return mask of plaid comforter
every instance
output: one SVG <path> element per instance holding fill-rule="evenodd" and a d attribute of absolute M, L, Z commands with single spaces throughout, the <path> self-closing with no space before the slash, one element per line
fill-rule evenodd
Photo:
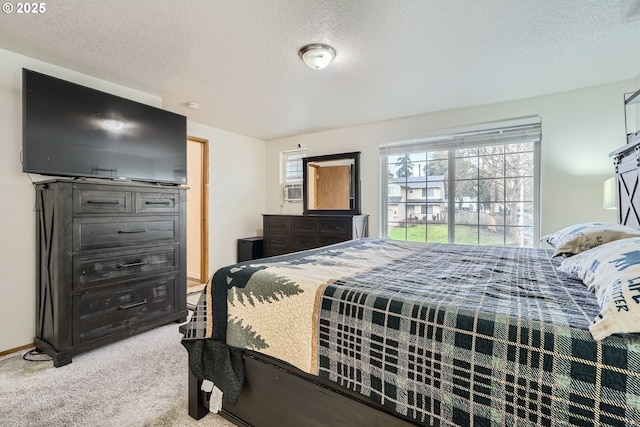
<path fill-rule="evenodd" d="M 243 372 L 238 348 L 257 350 L 293 364 L 304 371 L 327 378 L 378 403 L 421 425 L 466 425 L 489 426 L 522 425 L 563 426 L 640 425 L 640 338 L 633 336 L 612 336 L 596 343 L 589 334 L 588 325 L 598 312 L 595 298 L 582 283 L 559 272 L 550 251 L 534 249 L 443 245 L 364 239 L 299 253 L 238 264 L 218 271 L 202 297 L 182 342 L 189 351 L 190 367 L 199 379 L 211 379 L 222 389 L 228 402 L 234 402 L 242 386 Z"/>

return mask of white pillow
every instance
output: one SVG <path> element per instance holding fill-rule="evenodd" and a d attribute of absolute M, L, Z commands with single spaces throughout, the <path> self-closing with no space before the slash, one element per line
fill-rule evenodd
<path fill-rule="evenodd" d="M 634 237 L 640 237 L 640 231 L 624 225 L 612 223 L 600 222 L 588 222 L 570 226 L 562 229 L 554 233 L 542 237 L 540 241 L 545 241 L 555 249 L 553 256 L 577 254 L 603 244 L 625 238 Z"/>
<path fill-rule="evenodd" d="M 558 269 L 578 277 L 594 292 L 600 308 L 600 312 L 590 325 L 589 330 L 595 340 L 600 340 L 612 334 L 621 333 L 640 333 L 640 238 L 627 238 L 605 244 L 565 259 Z"/>

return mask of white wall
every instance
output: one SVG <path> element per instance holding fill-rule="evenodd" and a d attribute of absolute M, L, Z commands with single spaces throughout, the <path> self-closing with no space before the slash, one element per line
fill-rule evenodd
<path fill-rule="evenodd" d="M 20 161 L 22 145 L 22 68 L 28 68 L 155 106 L 162 106 L 162 101 L 159 97 L 130 89 L 0 49 L 0 128 L 2 132 L 0 143 L 0 191 L 4 202 L 0 214 L 0 238 L 2 242 L 0 256 L 0 352 L 32 343 L 35 332 L 35 193 L 28 175 L 23 173 Z M 210 246 L 209 263 L 212 271 L 223 265 L 235 262 L 236 250 L 235 239 L 252 235 L 261 227 L 261 215 L 264 211 L 265 201 L 261 183 L 265 174 L 264 142 L 194 123 L 188 122 L 188 134 L 210 140 Z M 30 175 L 35 182 L 42 176 Z"/>
<path fill-rule="evenodd" d="M 615 172 L 607 154 L 626 143 L 624 125 L 623 93 L 635 90 L 636 83 L 630 80 L 573 91 L 477 107 L 443 111 L 342 129 L 279 139 L 268 141 L 266 147 L 267 170 L 265 189 L 267 193 L 267 213 L 297 213 L 302 211 L 302 205 L 282 205 L 278 182 L 279 178 L 278 160 L 279 152 L 296 148 L 298 144 L 305 145 L 310 156 L 353 151 L 361 151 L 362 212 L 369 215 L 369 236 L 379 236 L 380 201 L 379 144 L 384 142 L 430 135 L 442 130 L 464 128 L 472 125 L 527 116 L 542 116 L 541 172 L 542 216 L 541 232 L 545 234 L 573 223 L 592 220 L 616 221 L 615 212 L 602 209 L 603 181 Z"/>

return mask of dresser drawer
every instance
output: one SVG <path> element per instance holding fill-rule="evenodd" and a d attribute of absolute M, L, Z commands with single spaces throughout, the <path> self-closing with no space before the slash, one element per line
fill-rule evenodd
<path fill-rule="evenodd" d="M 339 219 L 333 220 L 327 219 L 323 219 L 318 221 L 318 235 L 326 238 L 330 237 L 338 239 L 343 239 L 338 241 L 348 240 L 352 239 L 353 229 L 352 221 L 341 220 Z"/>
<path fill-rule="evenodd" d="M 286 234 L 290 233 L 291 229 L 291 222 L 290 218 L 284 218 L 275 216 L 277 217 L 264 217 L 264 229 L 270 233 L 281 234 Z"/>
<path fill-rule="evenodd" d="M 292 246 L 295 251 L 302 250 L 310 249 L 318 247 L 318 237 L 315 235 L 306 235 L 303 234 L 299 235 L 292 235 Z"/>
<path fill-rule="evenodd" d="M 179 267 L 179 245 L 173 245 L 146 249 L 135 249 L 78 255 L 73 258 L 73 289 L 85 289 L 110 283 L 166 273 L 171 273 L 177 271 Z"/>
<path fill-rule="evenodd" d="M 81 189 L 73 189 L 73 213 L 80 213 L 107 214 L 126 214 L 132 212 L 132 191 L 108 191 Z"/>
<path fill-rule="evenodd" d="M 135 195 L 136 204 L 135 203 L 137 213 L 176 213 L 179 211 L 179 193 L 166 193 L 138 192 Z"/>
<path fill-rule="evenodd" d="M 119 285 L 102 292 L 86 292 L 74 296 L 73 331 L 73 337 L 74 345 L 80 344 L 117 332 L 133 328 L 176 311 L 176 303 L 177 275 L 169 275 L 144 281 Z"/>
<path fill-rule="evenodd" d="M 291 221 L 291 225 L 292 233 L 300 235 L 301 234 L 317 234 L 317 222 L 312 218 L 293 218 Z"/>
<path fill-rule="evenodd" d="M 73 250 L 77 252 L 86 250 L 123 247 L 144 244 L 172 243 L 178 240 L 177 234 L 179 229 L 178 217 L 174 216 L 142 217 L 131 216 L 127 217 L 91 217 L 75 218 L 73 228 Z"/>
<path fill-rule="evenodd" d="M 292 236 L 288 234 L 269 234 L 265 239 L 265 244 L 269 251 L 269 256 L 274 254 L 275 252 L 282 253 L 280 250 L 285 249 L 290 251 L 292 244 Z"/>

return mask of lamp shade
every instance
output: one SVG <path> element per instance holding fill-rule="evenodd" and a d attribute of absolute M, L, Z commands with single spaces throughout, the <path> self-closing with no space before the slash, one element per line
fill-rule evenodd
<path fill-rule="evenodd" d="M 313 69 L 317 70 L 325 68 L 334 58 L 336 54 L 335 50 L 331 47 L 323 44 L 309 44 L 300 49 L 299 54 L 300 58 L 304 61 L 306 65 Z"/>
<path fill-rule="evenodd" d="M 617 209 L 616 196 L 616 182 L 614 176 L 604 181 L 603 186 L 603 205 L 604 209 Z"/>

